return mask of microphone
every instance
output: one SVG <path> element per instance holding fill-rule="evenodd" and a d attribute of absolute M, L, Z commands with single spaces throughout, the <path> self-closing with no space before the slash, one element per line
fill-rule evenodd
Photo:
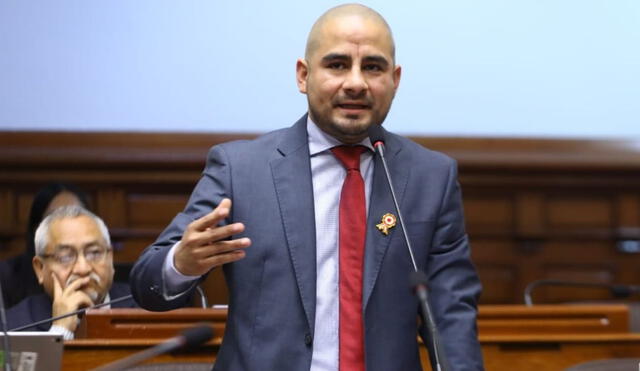
<path fill-rule="evenodd" d="M 380 125 L 371 125 L 368 130 L 368 134 L 371 142 L 379 155 L 383 165 L 387 182 L 389 186 L 391 194 L 401 227 L 415 273 L 418 269 L 410 242 L 403 219 L 395 193 L 384 154 L 385 147 L 384 142 L 382 129 Z"/>
<path fill-rule="evenodd" d="M 87 307 L 68 313 L 58 316 L 42 320 L 29 324 L 12 329 L 9 331 L 21 331 L 43 324 L 51 322 L 68 317 L 75 315 L 81 315 L 88 310 L 92 309 L 96 309 L 105 306 L 117 303 L 123 301 L 131 299 L 134 296 L 130 294 L 110 301 L 95 305 Z"/>
<path fill-rule="evenodd" d="M 198 346 L 206 342 L 213 337 L 213 329 L 208 325 L 201 325 L 201 326 L 190 328 L 185 330 L 178 335 L 150 348 L 119 360 L 97 368 L 92 371 L 113 371 L 126 369 L 156 356 L 184 347 L 190 348 Z"/>
<path fill-rule="evenodd" d="M 640 286 L 617 284 L 569 281 L 552 279 L 542 279 L 531 282 L 527 285 L 524 291 L 524 301 L 527 306 L 533 306 L 532 294 L 533 290 L 540 286 L 563 286 L 589 288 L 601 288 L 609 290 L 613 297 L 618 298 L 626 298 L 635 294 L 640 294 Z"/>
<path fill-rule="evenodd" d="M 394 205 L 397 213 L 399 222 L 410 257 L 414 271 L 410 274 L 410 282 L 420 303 L 422 317 L 422 321 L 429 331 L 431 336 L 434 357 L 433 358 L 437 371 L 449 371 L 450 367 L 441 343 L 438 331 L 428 301 L 428 291 L 427 286 L 428 280 L 426 275 L 418 269 L 411 244 L 407 232 L 393 186 L 384 154 L 385 148 L 383 131 L 380 125 L 373 125 L 369 126 L 368 133 L 369 138 L 381 160 Z"/>

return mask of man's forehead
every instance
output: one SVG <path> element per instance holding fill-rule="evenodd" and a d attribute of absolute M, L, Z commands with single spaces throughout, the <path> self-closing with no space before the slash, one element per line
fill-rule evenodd
<path fill-rule="evenodd" d="M 85 215 L 80 216 L 76 217 L 63 218 L 55 220 L 51 223 L 49 231 L 51 244 L 55 245 L 61 243 L 69 243 L 66 241 L 75 241 L 97 239 L 103 239 L 99 228 L 96 222 L 91 218 Z"/>
<path fill-rule="evenodd" d="M 377 22 L 366 20 L 356 17 L 359 22 L 350 22 L 349 19 L 338 19 L 325 23 L 320 31 L 318 39 L 317 52 L 321 55 L 341 50 L 352 52 L 355 50 L 365 53 L 385 54 L 390 56 L 392 52 L 392 44 L 391 37 L 384 26 Z"/>
<path fill-rule="evenodd" d="M 59 218 L 52 221 L 50 225 L 50 231 L 66 231 L 69 229 L 90 228 L 94 227 L 98 228 L 92 218 L 91 218 L 86 215 L 78 215 L 80 216 L 65 217 Z"/>
<path fill-rule="evenodd" d="M 348 14 L 339 14 L 334 16 L 322 17 L 317 24 L 315 24 L 309 36 L 306 53 L 306 58 L 320 57 L 336 48 L 344 48 L 351 47 L 351 53 L 355 47 L 362 49 L 378 49 L 377 54 L 387 54 L 389 59 L 394 59 L 394 48 L 393 38 L 387 24 L 382 18 L 350 13 Z"/>

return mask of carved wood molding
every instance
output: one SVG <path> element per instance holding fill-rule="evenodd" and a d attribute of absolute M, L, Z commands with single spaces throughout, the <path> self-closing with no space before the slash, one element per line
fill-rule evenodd
<path fill-rule="evenodd" d="M 100 132 L 6 132 L 0 132 L 0 166 L 5 169 L 47 165 L 105 167 L 111 166 L 167 168 L 177 165 L 199 169 L 203 166 L 204 156 L 212 145 L 234 140 L 256 138 L 258 134 L 180 133 Z M 574 139 L 516 138 L 410 137 L 415 141 L 426 147 L 446 153 L 459 161 L 461 169 L 469 170 L 492 169 L 497 170 L 551 172 L 585 172 L 598 171 L 627 173 L 640 170 L 640 140 L 598 140 Z"/>

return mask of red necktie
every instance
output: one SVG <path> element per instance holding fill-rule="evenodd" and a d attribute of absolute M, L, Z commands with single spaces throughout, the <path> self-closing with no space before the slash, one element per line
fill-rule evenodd
<path fill-rule="evenodd" d="M 367 148 L 362 146 L 341 146 L 332 148 L 333 153 L 348 171 L 342 187 L 339 210 L 339 357 L 339 371 L 364 371 L 364 336 L 362 312 L 362 278 L 366 228 L 366 208 L 364 182 L 360 172 L 360 156 Z"/>

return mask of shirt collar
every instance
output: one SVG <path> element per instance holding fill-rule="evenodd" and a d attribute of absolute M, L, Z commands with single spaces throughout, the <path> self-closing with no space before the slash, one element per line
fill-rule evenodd
<path fill-rule="evenodd" d="M 104 299 L 102 303 L 107 303 L 111 301 L 110 295 L 108 292 Z M 109 304 L 99 308 L 102 309 L 111 309 L 111 305 Z"/>
<path fill-rule="evenodd" d="M 343 143 L 321 130 L 312 120 L 308 114 L 307 117 L 307 129 L 310 155 L 312 156 L 343 144 Z M 364 146 L 373 151 L 375 151 L 369 137 L 365 137 L 359 144 Z"/>

